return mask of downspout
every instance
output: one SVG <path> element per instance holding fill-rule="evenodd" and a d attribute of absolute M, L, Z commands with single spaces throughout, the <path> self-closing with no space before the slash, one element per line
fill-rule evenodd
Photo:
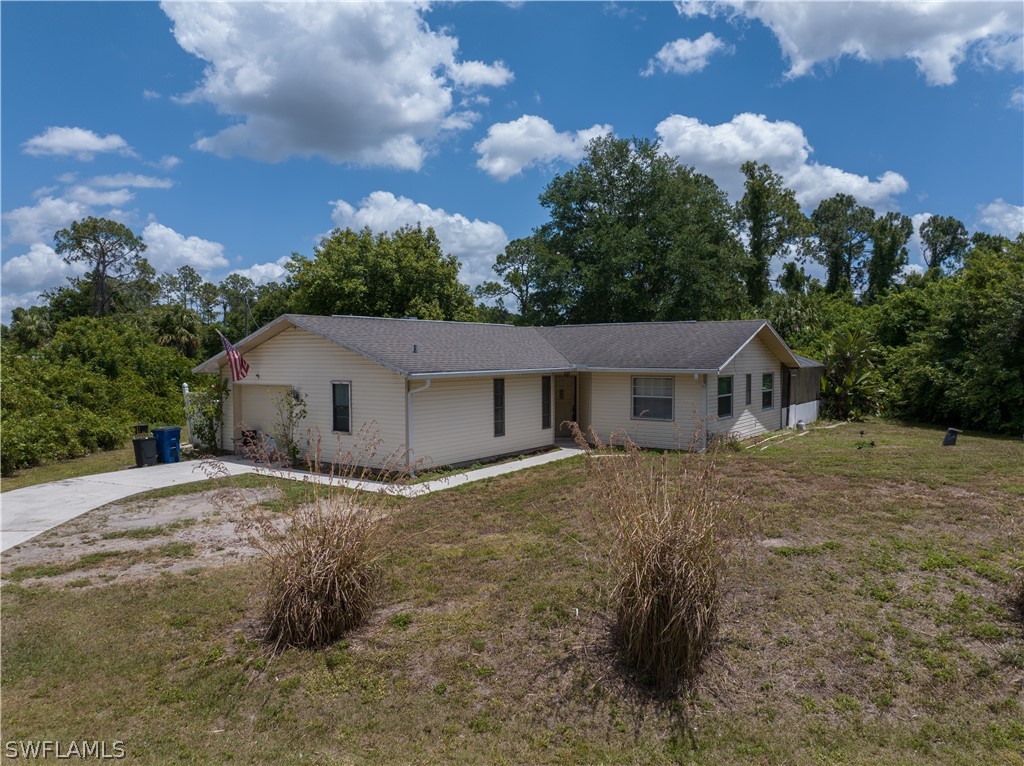
<path fill-rule="evenodd" d="M 427 390 L 431 385 L 432 380 L 428 377 L 421 387 L 407 390 L 406 413 L 406 467 L 411 476 L 415 474 L 413 467 L 414 456 L 413 453 L 413 438 L 414 432 L 412 395 Z"/>
<path fill-rule="evenodd" d="M 704 388 L 703 405 L 703 443 L 702 452 L 706 452 L 708 445 L 708 374 L 702 374 L 702 384 Z"/>

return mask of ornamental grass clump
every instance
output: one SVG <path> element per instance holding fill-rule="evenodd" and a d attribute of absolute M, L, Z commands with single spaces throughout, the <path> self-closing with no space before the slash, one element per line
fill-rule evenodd
<path fill-rule="evenodd" d="M 627 436 L 612 437 L 619 447 L 607 447 L 591 432 L 587 448 L 594 481 L 611 521 L 610 561 L 615 580 L 610 595 L 615 612 L 623 659 L 659 692 L 670 693 L 695 678 L 712 647 L 718 627 L 725 564 L 738 534 L 739 520 L 734 504 L 724 500 L 717 476 L 714 453 L 670 456 L 645 453 Z"/>
<path fill-rule="evenodd" d="M 373 610 L 382 573 L 383 560 L 391 546 L 391 530 L 386 518 L 396 496 L 374 480 L 383 474 L 391 481 L 401 481 L 406 474 L 403 451 L 379 458 L 380 436 L 367 428 L 353 440 L 361 446 L 344 452 L 339 444 L 340 459 L 330 466 L 321 466 L 319 445 L 313 451 L 307 485 L 311 499 L 282 513 L 258 504 L 249 510 L 244 526 L 261 559 L 259 570 L 260 621 L 266 641 L 276 650 L 291 647 L 317 648 L 327 646 L 367 621 Z"/>

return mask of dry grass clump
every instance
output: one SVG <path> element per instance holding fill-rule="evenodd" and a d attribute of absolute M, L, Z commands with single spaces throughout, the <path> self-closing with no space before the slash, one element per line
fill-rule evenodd
<path fill-rule="evenodd" d="M 724 502 L 712 453 L 671 460 L 668 455 L 645 454 L 629 437 L 612 436 L 622 449 L 607 449 L 593 432 L 585 439 L 576 440 L 587 446 L 596 486 L 613 523 L 610 558 L 616 580 L 610 595 L 615 607 L 624 660 L 657 690 L 667 694 L 694 678 L 711 650 L 718 626 L 724 565 L 737 535 L 739 519 L 734 504 Z"/>
<path fill-rule="evenodd" d="M 264 534 L 259 540 L 265 564 L 261 576 L 264 593 L 261 608 L 266 640 L 274 646 L 322 647 L 338 640 L 346 632 L 364 623 L 372 612 L 376 587 L 379 581 L 382 555 L 387 548 L 381 515 L 356 505 L 351 495 L 334 494 L 303 506 L 292 513 L 286 528 L 275 534 Z"/>
<path fill-rule="evenodd" d="M 316 446 L 309 461 L 310 475 L 307 485 L 312 500 L 282 513 L 258 504 L 249 509 L 243 526 L 263 559 L 259 572 L 260 614 L 265 640 L 276 650 L 286 647 L 322 647 L 337 641 L 344 633 L 364 623 L 373 611 L 383 560 L 391 545 L 389 526 L 386 522 L 388 506 L 396 499 L 372 479 L 381 474 L 399 482 L 407 473 L 404 450 L 380 457 L 381 437 L 373 428 L 363 428 L 346 451 L 339 443 L 338 460 L 322 471 L 319 438 L 309 437 Z"/>

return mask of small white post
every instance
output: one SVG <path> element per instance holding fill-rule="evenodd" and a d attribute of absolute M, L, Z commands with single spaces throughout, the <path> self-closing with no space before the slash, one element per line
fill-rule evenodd
<path fill-rule="evenodd" d="M 190 408 L 189 404 L 190 394 L 188 382 L 184 382 L 182 385 L 182 389 L 184 404 L 185 420 L 190 444 L 193 440 L 192 427 L 192 422 L 190 414 Z"/>

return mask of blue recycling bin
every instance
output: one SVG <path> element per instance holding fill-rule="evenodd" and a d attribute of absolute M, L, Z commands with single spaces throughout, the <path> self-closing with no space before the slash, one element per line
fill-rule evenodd
<path fill-rule="evenodd" d="M 180 461 L 180 443 L 181 427 L 170 426 L 151 428 L 152 437 L 156 439 L 157 456 L 158 462 L 165 463 L 172 463 Z"/>

